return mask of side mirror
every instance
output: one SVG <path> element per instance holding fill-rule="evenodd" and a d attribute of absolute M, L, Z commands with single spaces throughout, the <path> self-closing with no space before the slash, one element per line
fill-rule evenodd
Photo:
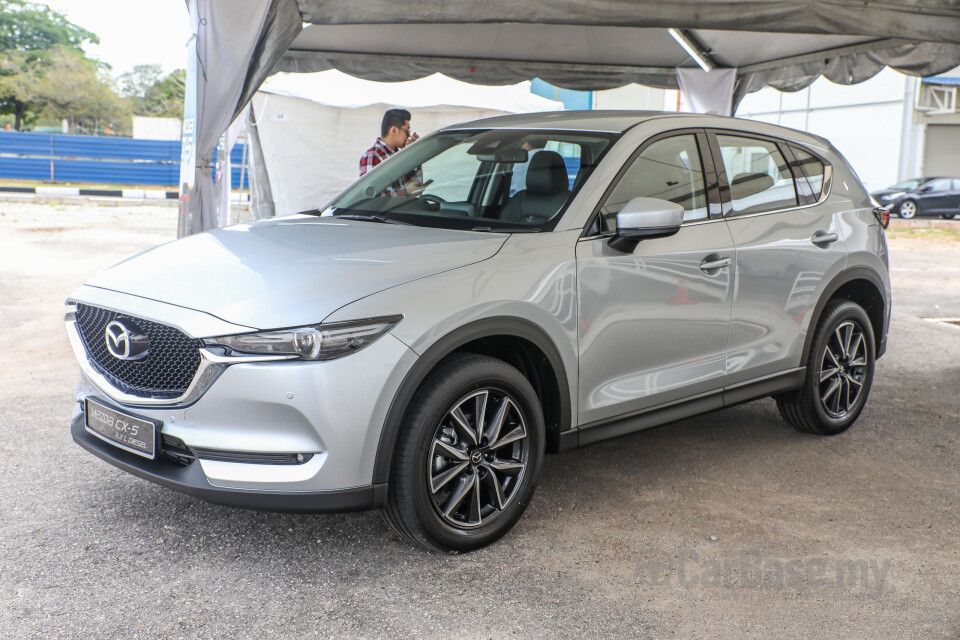
<path fill-rule="evenodd" d="M 612 248 L 627 253 L 632 253 L 641 240 L 669 236 L 678 232 L 682 223 L 684 211 L 683 207 L 670 201 L 655 198 L 637 197 L 627 202 L 616 216 L 617 234 L 607 242 Z"/>

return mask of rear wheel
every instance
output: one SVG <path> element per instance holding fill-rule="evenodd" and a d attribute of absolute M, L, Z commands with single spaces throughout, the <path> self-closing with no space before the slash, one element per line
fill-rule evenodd
<path fill-rule="evenodd" d="M 538 398 L 528 380 L 517 369 L 498 359 L 462 353 L 445 362 L 424 383 L 414 399 L 400 435 L 394 461 L 385 515 L 389 523 L 400 533 L 421 545 L 453 552 L 476 549 L 497 540 L 507 532 L 521 516 L 533 494 L 542 461 L 544 446 L 544 424 Z"/>
<path fill-rule="evenodd" d="M 901 203 L 898 209 L 898 215 L 904 219 L 911 219 L 917 216 L 918 210 L 917 203 L 913 200 L 906 200 Z"/>
<path fill-rule="evenodd" d="M 822 435 L 833 435 L 843 432 L 855 422 L 865 405 L 871 387 L 874 368 L 875 350 L 872 328 L 869 318 L 863 308 L 851 301 L 837 300 L 827 305 L 815 332 L 807 362 L 807 369 L 803 387 L 799 390 L 778 396 L 776 400 L 781 416 L 790 424 L 800 431 Z"/>

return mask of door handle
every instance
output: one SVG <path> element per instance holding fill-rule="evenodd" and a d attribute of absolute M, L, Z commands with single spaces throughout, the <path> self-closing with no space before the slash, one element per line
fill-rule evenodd
<path fill-rule="evenodd" d="M 822 231 L 816 231 L 811 238 L 811 242 L 816 245 L 827 245 L 839 240 L 839 237 L 837 233 L 830 233 Z"/>
<path fill-rule="evenodd" d="M 723 257 L 709 256 L 700 263 L 700 269 L 705 272 L 713 271 L 731 266 L 732 262 L 732 259 L 728 257 Z"/>

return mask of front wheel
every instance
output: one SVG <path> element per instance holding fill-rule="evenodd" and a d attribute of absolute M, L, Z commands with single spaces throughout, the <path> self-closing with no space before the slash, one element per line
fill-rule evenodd
<path fill-rule="evenodd" d="M 917 203 L 912 200 L 906 200 L 899 205 L 898 214 L 902 219 L 912 219 L 917 216 L 918 210 Z"/>
<path fill-rule="evenodd" d="M 527 379 L 517 369 L 500 360 L 471 354 L 456 354 L 429 376 L 413 400 L 397 445 L 384 517 L 397 531 L 418 544 L 451 552 L 473 550 L 499 539 L 515 524 L 532 498 L 543 457 L 544 445 L 544 423 L 537 395 Z"/>
<path fill-rule="evenodd" d="M 872 327 L 866 312 L 856 303 L 845 300 L 836 300 L 828 304 L 816 329 L 807 361 L 807 369 L 803 387 L 799 390 L 778 396 L 776 400 L 781 416 L 790 424 L 800 431 L 821 435 L 836 435 L 848 429 L 857 419 L 865 405 L 871 387 L 874 369 L 875 349 Z"/>

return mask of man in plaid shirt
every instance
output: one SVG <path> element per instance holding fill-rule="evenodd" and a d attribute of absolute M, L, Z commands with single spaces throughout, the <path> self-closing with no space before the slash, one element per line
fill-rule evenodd
<path fill-rule="evenodd" d="M 416 141 L 419 137 L 416 133 L 410 134 L 410 124 L 411 114 L 405 109 L 391 109 L 385 112 L 381 125 L 381 135 L 372 147 L 367 150 L 361 157 L 359 167 L 361 176 L 387 158 L 410 143 Z M 412 181 L 422 181 L 419 168 L 399 179 L 377 195 L 384 196 L 403 196 L 408 195 L 408 184 Z"/>

